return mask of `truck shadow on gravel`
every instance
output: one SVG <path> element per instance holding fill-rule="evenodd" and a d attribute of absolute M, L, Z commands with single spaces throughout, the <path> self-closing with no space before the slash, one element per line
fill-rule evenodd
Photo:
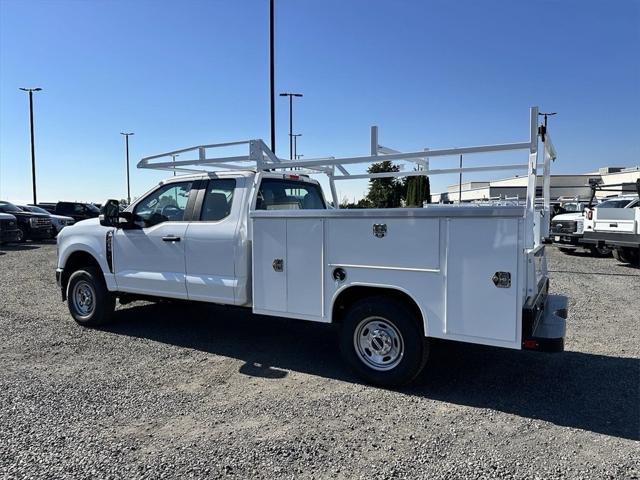
<path fill-rule="evenodd" d="M 490 409 L 555 424 L 628 439 L 640 440 L 640 360 L 569 351 L 558 354 L 527 352 L 435 340 L 427 367 L 413 386 L 399 390 L 397 394 L 412 395 L 459 405 Z M 115 322 L 102 330 L 164 343 L 245 361 L 239 372 L 251 376 L 276 379 L 285 377 L 290 370 L 353 383 L 360 383 L 342 361 L 338 350 L 336 329 L 330 326 L 256 315 L 239 308 L 170 304 L 136 304 L 117 311 Z"/>

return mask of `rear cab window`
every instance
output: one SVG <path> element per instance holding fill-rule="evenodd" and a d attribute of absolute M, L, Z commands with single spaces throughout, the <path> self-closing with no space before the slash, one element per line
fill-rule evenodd
<path fill-rule="evenodd" d="M 263 178 L 261 182 L 256 201 L 256 210 L 300 210 L 327 209 L 326 204 L 320 186 L 315 183 L 298 181 L 290 179 Z"/>

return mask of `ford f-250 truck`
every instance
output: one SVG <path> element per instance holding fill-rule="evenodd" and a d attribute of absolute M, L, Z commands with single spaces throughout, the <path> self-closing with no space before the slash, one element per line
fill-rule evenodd
<path fill-rule="evenodd" d="M 216 171 L 171 177 L 141 197 L 121 213 L 116 200 L 106 202 L 101 218 L 83 221 L 62 230 L 58 237 L 57 280 L 74 320 L 85 326 L 101 325 L 112 317 L 117 296 L 123 302 L 139 299 L 175 299 L 250 307 L 255 313 L 340 325 L 341 350 L 348 363 L 367 381 L 381 385 L 401 385 L 414 379 L 426 363 L 432 337 L 516 349 L 560 351 L 564 346 L 566 299 L 549 294 L 544 245 L 540 241 L 547 212 L 535 209 L 538 137 L 537 110 L 531 109 L 531 138 L 526 142 L 454 149 L 423 151 L 382 155 L 372 128 L 372 152 L 369 156 L 295 161 L 280 160 L 260 140 L 194 147 L 142 159 L 138 167 L 185 170 L 212 166 Z M 459 172 L 459 168 L 439 170 L 429 168 L 430 157 L 524 149 L 530 154 L 528 163 L 504 166 L 468 167 L 462 171 L 527 169 L 530 180 L 528 206 L 430 205 L 426 208 L 348 210 L 329 208 L 319 183 L 306 174 L 328 174 L 334 206 L 338 205 L 335 180 L 392 176 L 404 173 L 360 174 L 349 172 L 350 165 L 390 159 L 416 162 L 422 170 L 404 172 L 407 176 Z M 207 150 L 248 144 L 249 155 L 207 158 Z M 553 150 L 548 137 L 545 142 L 544 171 L 547 185 Z M 182 159 L 192 150 L 198 153 L 197 160 L 162 161 L 180 152 Z"/>

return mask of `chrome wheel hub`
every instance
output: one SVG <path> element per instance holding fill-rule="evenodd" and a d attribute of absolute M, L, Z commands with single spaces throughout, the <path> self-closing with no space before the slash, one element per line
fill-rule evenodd
<path fill-rule="evenodd" d="M 86 281 L 83 280 L 76 283 L 73 288 L 72 297 L 75 308 L 79 315 L 85 317 L 90 316 L 95 307 L 95 293 L 93 287 Z"/>
<path fill-rule="evenodd" d="M 399 331 L 392 323 L 381 317 L 370 317 L 361 321 L 355 330 L 354 335 L 354 344 L 355 350 L 360 360 L 372 369 L 380 371 L 390 370 L 399 364 L 402 359 L 404 351 L 404 344 L 402 336 Z"/>

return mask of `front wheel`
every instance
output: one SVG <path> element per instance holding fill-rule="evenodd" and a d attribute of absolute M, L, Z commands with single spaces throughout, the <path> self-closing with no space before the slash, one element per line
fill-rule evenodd
<path fill-rule="evenodd" d="M 17 243 L 22 243 L 26 242 L 27 236 L 25 229 L 21 226 L 18 227 L 18 232 L 17 237 L 16 239 Z"/>
<path fill-rule="evenodd" d="M 601 247 L 597 246 L 590 247 L 590 252 L 593 256 L 600 257 L 606 257 L 611 256 L 612 252 L 611 248 L 610 247 L 602 246 Z"/>
<path fill-rule="evenodd" d="M 398 386 L 407 384 L 414 380 L 423 369 L 428 357 L 428 343 L 414 314 L 400 302 L 391 299 L 376 297 L 370 297 L 357 302 L 348 310 L 342 326 L 341 339 L 341 350 L 345 359 L 358 375 L 368 382 L 379 386 Z"/>
<path fill-rule="evenodd" d="M 92 267 L 88 267 L 76 271 L 71 275 L 68 283 L 67 300 L 69 311 L 76 322 L 84 326 L 98 326 L 107 323 L 111 318 L 115 309 L 115 295 L 108 291 L 101 273 L 96 269 Z"/>

